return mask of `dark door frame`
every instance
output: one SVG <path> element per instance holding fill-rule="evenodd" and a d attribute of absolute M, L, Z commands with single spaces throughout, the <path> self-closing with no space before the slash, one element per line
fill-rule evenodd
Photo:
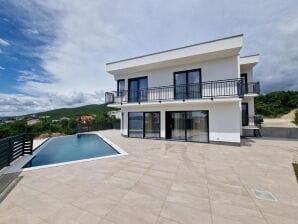
<path fill-rule="evenodd" d="M 188 73 L 191 72 L 199 71 L 200 88 L 200 99 L 202 96 L 202 70 L 201 68 L 197 68 L 197 69 L 186 70 L 182 71 L 178 71 L 173 73 L 173 77 L 174 91 L 174 99 L 178 99 L 176 97 L 176 80 L 175 75 L 181 73 L 186 73 L 186 81 L 185 96 L 186 96 L 185 99 L 188 99 L 189 94 L 188 91 Z"/>
<path fill-rule="evenodd" d="M 207 112 L 207 128 L 208 138 L 207 142 L 198 142 L 201 143 L 208 143 L 210 142 L 210 138 L 209 121 L 209 110 L 190 110 L 188 111 L 167 111 L 165 112 L 166 118 L 166 131 L 165 135 L 167 140 L 174 140 L 179 141 L 179 139 L 173 139 L 169 138 L 169 132 L 171 128 L 170 124 L 168 124 L 169 120 L 169 117 L 170 113 L 175 112 L 180 112 L 185 114 L 185 134 L 184 141 L 189 142 L 197 142 L 195 141 L 187 141 L 187 118 L 186 113 L 189 112 L 203 111 Z"/>
<path fill-rule="evenodd" d="M 245 82 L 244 91 L 245 89 L 245 94 L 249 93 L 248 92 L 248 84 L 247 73 L 244 73 L 240 75 L 241 79 L 244 78 Z"/>
<path fill-rule="evenodd" d="M 142 79 L 147 79 L 147 87 L 145 88 L 148 88 L 148 76 L 144 76 L 140 77 L 132 78 L 128 79 L 128 102 L 138 102 L 140 99 L 140 93 L 138 92 L 137 99 L 137 101 L 131 101 L 130 94 L 131 90 L 130 89 L 130 85 L 131 81 L 135 81 L 138 80 L 138 90 L 139 92 L 140 88 L 140 85 L 139 80 Z"/>
<path fill-rule="evenodd" d="M 249 107 L 248 103 L 242 103 L 241 106 L 241 110 L 242 122 L 242 126 L 247 126 L 249 123 Z M 247 121 L 245 124 L 243 121 L 243 109 L 242 105 L 245 104 L 247 109 L 246 111 Z"/>
<path fill-rule="evenodd" d="M 139 111 L 131 111 L 129 112 L 128 113 L 127 120 L 128 128 L 127 126 L 128 130 L 127 128 L 128 137 L 131 137 L 130 135 L 129 134 L 130 127 L 129 122 L 129 113 L 142 113 L 142 120 L 143 126 L 142 135 L 141 139 L 142 138 L 153 139 L 149 137 L 145 137 L 145 113 L 158 113 L 159 115 L 159 137 L 156 138 L 159 139 L 160 139 L 161 133 L 161 115 L 160 111 L 144 111 L 146 112 L 141 111 L 137 112 Z M 133 138 L 141 138 L 139 137 L 132 137 Z M 155 137 L 154 139 L 156 139 Z"/>

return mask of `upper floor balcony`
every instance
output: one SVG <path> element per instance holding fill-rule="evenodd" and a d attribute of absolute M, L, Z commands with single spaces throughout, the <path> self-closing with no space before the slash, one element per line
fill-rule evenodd
<path fill-rule="evenodd" d="M 246 94 L 260 94 L 260 87 L 258 82 L 245 83 L 242 79 L 227 79 L 225 80 L 209 81 L 205 82 L 189 84 L 185 85 L 175 85 L 156 87 L 144 88 L 129 90 L 114 91 L 105 93 L 105 104 L 119 104 L 136 103 L 157 102 L 161 103 L 162 102 L 180 100 L 180 101 L 202 99 L 226 98 L 229 97 L 242 97 Z"/>

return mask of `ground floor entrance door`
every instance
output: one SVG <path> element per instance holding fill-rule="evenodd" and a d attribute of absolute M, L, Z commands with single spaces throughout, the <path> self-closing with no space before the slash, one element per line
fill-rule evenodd
<path fill-rule="evenodd" d="M 209 130 L 208 123 L 209 123 L 208 116 L 208 111 L 177 111 L 173 112 L 166 112 L 166 138 L 168 139 L 188 141 L 197 142 L 209 142 Z"/>

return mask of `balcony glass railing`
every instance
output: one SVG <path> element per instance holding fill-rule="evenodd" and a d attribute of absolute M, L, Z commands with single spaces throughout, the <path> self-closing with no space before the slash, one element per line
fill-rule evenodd
<path fill-rule="evenodd" d="M 241 79 L 228 79 L 226 80 L 222 80 L 203 82 L 199 84 L 177 85 L 155 87 L 140 89 L 137 91 L 124 90 L 119 92 L 115 91 L 105 93 L 105 103 L 108 104 L 140 103 L 145 102 L 159 102 L 177 100 L 186 100 L 206 98 L 211 98 L 209 99 L 224 97 L 243 97 L 244 94 L 248 92 L 255 91 L 255 93 L 259 93 L 259 83 L 248 83 L 246 86 Z"/>

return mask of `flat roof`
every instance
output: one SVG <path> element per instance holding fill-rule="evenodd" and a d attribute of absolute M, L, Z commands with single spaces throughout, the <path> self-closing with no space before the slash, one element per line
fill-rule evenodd
<path fill-rule="evenodd" d="M 181 47 L 171 49 L 167 50 L 160 51 L 143 55 L 129 58 L 123 59 L 120 60 L 107 63 L 105 64 L 107 65 L 116 63 L 126 61 L 140 58 L 145 57 L 162 53 L 173 51 L 190 47 L 201 45 L 218 41 L 229 39 L 237 37 L 241 37 L 245 34 L 238 34 L 240 35 L 235 35 L 218 39 L 213 40 L 209 41 L 202 42 L 189 45 L 188 45 Z M 246 57 L 245 55 L 244 57 Z"/>
<path fill-rule="evenodd" d="M 209 60 L 231 56 L 238 55 L 240 50 L 242 46 L 243 34 L 241 34 L 232 36 L 214 40 L 198 43 L 181 47 L 168 50 L 162 51 L 157 52 L 136 57 L 129 58 L 112 62 L 106 64 L 106 69 L 108 73 L 115 74 L 126 74 L 135 72 L 144 71 L 151 69 L 182 64 L 189 63 L 197 62 L 205 60 Z"/>

